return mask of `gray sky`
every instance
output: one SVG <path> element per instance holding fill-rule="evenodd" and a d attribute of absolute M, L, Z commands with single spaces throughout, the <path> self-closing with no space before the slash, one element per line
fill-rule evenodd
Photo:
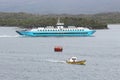
<path fill-rule="evenodd" d="M 106 12 L 116 12 L 120 11 L 120 0 L 0 0 L 0 12 L 23 12 L 38 13 L 44 14 L 55 13 L 59 14 L 63 13 L 72 14 L 84 14 Z"/>

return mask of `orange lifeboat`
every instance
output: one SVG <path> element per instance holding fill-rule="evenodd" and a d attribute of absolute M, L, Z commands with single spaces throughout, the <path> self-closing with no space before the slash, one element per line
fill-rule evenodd
<path fill-rule="evenodd" d="M 63 48 L 60 46 L 56 46 L 54 49 L 55 52 L 62 52 Z"/>

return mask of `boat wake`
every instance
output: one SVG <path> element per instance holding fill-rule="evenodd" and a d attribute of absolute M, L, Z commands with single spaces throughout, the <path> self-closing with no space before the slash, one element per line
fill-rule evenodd
<path fill-rule="evenodd" d="M 15 37 L 21 37 L 18 35 L 0 35 L 0 38 L 4 38 Z"/>
<path fill-rule="evenodd" d="M 50 59 L 46 60 L 46 61 L 54 63 L 67 63 L 65 61 L 57 60 Z"/>

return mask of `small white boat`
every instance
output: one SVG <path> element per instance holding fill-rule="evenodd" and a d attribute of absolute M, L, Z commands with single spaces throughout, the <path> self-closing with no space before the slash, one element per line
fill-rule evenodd
<path fill-rule="evenodd" d="M 77 60 L 77 58 L 75 57 L 73 57 L 68 60 L 66 60 L 66 63 L 71 64 L 84 65 L 85 65 L 86 61 L 87 60 Z"/>

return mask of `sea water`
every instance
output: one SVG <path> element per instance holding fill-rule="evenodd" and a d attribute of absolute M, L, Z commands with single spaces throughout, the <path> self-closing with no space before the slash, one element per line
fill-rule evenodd
<path fill-rule="evenodd" d="M 19 35 L 15 32 L 17 29 L 16 27 L 0 27 L 0 80 L 119 80 L 120 78 L 120 39 L 119 35 L 120 33 L 120 27 L 111 27 L 107 30 L 96 30 L 96 33 L 91 37 L 23 37 Z M 74 65 L 68 64 L 64 61 L 73 56 L 77 56 L 78 60 L 87 60 L 86 65 Z M 60 52 L 54 52 L 54 47 L 57 46 L 62 46 L 64 51 Z"/>

